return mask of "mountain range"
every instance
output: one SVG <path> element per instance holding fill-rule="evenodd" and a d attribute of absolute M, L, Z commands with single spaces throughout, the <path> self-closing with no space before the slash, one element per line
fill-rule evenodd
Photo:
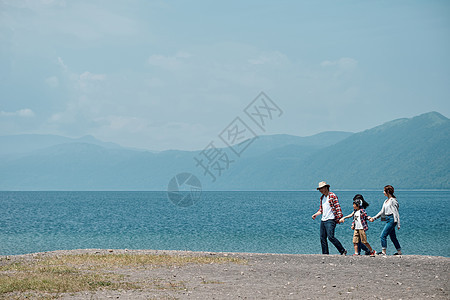
<path fill-rule="evenodd" d="M 382 189 L 386 183 L 402 189 L 450 189 L 450 120 L 436 111 L 410 118 L 398 119 L 358 133 L 342 132 L 325 132 L 306 137 L 287 135 L 269 135 L 256 137 L 240 157 L 233 156 L 229 148 L 218 149 L 223 153 L 227 153 L 230 158 L 228 168 L 215 172 L 215 179 L 196 164 L 195 158 L 201 157 L 201 151 L 187 151 L 171 150 L 159 152 L 125 148 L 117 144 L 101 141 L 91 136 L 76 139 L 52 135 L 22 135 L 0 136 L 0 190 L 167 190 L 168 182 L 176 175 L 185 171 L 198 177 L 204 190 L 288 190 L 313 189 L 319 181 L 326 180 L 336 189 Z"/>

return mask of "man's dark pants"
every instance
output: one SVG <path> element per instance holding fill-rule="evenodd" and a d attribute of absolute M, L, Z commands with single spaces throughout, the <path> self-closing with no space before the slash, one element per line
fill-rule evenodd
<path fill-rule="evenodd" d="M 345 250 L 339 240 L 334 236 L 335 233 L 336 221 L 333 219 L 325 221 L 321 221 L 320 230 L 320 235 L 322 250 L 322 254 L 329 254 L 327 239 L 328 238 L 332 244 L 336 247 L 338 251 L 342 254 Z"/>

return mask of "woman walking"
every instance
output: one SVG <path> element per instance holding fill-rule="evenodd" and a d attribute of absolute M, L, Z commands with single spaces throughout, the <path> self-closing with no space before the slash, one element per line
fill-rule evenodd
<path fill-rule="evenodd" d="M 393 255 L 402 255 L 401 247 L 397 239 L 395 231 L 395 227 L 400 228 L 399 204 L 394 194 L 394 188 L 390 185 L 386 185 L 384 188 L 384 194 L 387 198 L 384 202 L 382 208 L 379 213 L 375 216 L 368 219 L 372 222 L 376 219 L 381 217 L 382 221 L 385 220 L 386 224 L 380 236 L 381 240 L 382 251 L 376 254 L 382 255 L 386 255 L 387 241 L 387 236 L 390 236 L 390 238 L 396 248 L 397 252 Z"/>

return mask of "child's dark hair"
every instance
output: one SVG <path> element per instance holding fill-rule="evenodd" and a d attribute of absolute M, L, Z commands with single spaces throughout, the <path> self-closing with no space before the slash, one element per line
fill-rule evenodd
<path fill-rule="evenodd" d="M 356 194 L 353 199 L 353 202 L 358 205 L 358 206 L 363 208 L 366 209 L 369 205 L 370 204 L 366 202 L 361 194 Z"/>

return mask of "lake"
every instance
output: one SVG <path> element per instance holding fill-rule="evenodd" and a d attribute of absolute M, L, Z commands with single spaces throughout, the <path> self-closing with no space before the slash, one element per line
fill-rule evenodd
<path fill-rule="evenodd" d="M 202 197 L 194 206 L 178 207 L 169 200 L 166 192 L 7 192 L 0 192 L 2 212 L 0 216 L 0 255 L 8 255 L 67 249 L 92 248 L 108 248 L 180 250 L 227 252 L 289 253 L 310 254 L 321 254 L 319 235 L 320 218 L 312 220 L 310 216 L 319 209 L 319 191 L 241 192 L 203 192 Z M 396 195 L 400 204 L 401 228 L 397 233 L 404 254 L 413 254 L 450 256 L 449 224 L 444 217 L 450 213 L 450 199 L 448 191 L 397 191 Z M 334 191 L 338 197 L 345 215 L 352 212 L 352 198 L 357 193 L 361 193 L 370 204 L 366 211 L 371 217 L 381 209 L 384 197 L 381 191 Z M 352 253 L 352 240 L 351 219 L 336 227 L 336 236 L 347 250 Z M 368 241 L 378 251 L 382 250 L 379 236 L 385 223 L 378 220 L 369 224 Z M 388 255 L 396 251 L 388 238 Z M 336 249 L 329 242 L 330 254 L 337 254 Z"/>

